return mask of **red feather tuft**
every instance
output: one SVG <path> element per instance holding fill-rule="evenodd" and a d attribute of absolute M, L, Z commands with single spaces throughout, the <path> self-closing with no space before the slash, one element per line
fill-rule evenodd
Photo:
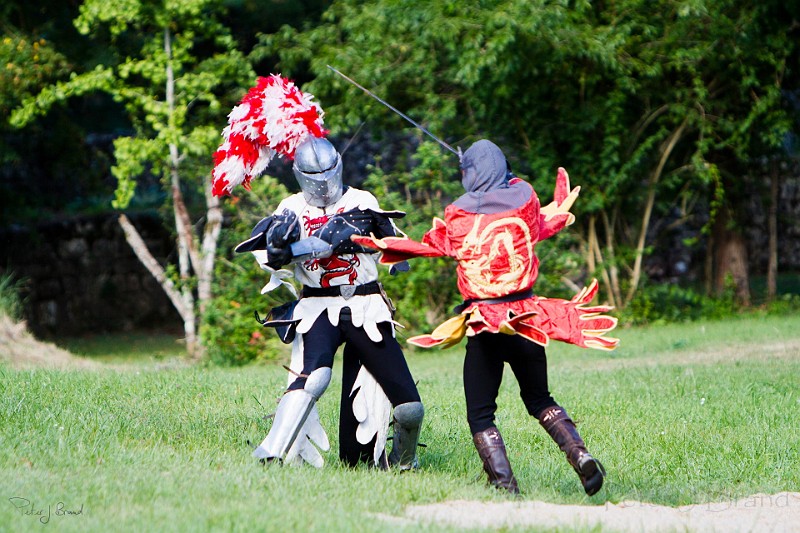
<path fill-rule="evenodd" d="M 224 141 L 213 155 L 213 194 L 217 196 L 228 195 L 239 184 L 249 190 L 250 180 L 264 171 L 274 156 L 278 155 L 293 159 L 298 145 L 309 135 L 321 138 L 328 133 L 323 126 L 323 111 L 310 94 L 304 93 L 289 80 L 274 74 L 268 77 L 260 77 L 229 115 L 228 125 L 222 132 Z"/>

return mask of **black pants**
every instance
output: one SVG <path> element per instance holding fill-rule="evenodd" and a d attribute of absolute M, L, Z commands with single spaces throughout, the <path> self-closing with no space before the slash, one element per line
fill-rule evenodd
<path fill-rule="evenodd" d="M 536 417 L 546 408 L 556 404 L 548 389 L 546 352 L 544 348 L 517 335 L 482 333 L 468 339 L 464 364 L 463 376 L 469 426 L 472 434 L 485 430 L 495 425 L 496 400 L 502 380 L 504 364 L 508 362 L 519 384 L 521 397 L 529 414 Z"/>
<path fill-rule="evenodd" d="M 335 353 L 339 346 L 344 344 L 342 390 L 340 409 L 339 440 L 340 459 L 353 466 L 360 461 L 370 462 L 372 458 L 375 443 L 360 444 L 356 438 L 357 421 L 353 413 L 351 389 L 362 365 L 370 372 L 384 391 L 393 406 L 421 400 L 399 344 L 393 335 L 393 325 L 387 321 L 377 325 L 383 339 L 379 342 L 372 341 L 363 329 L 354 326 L 343 312 L 337 327 L 331 324 L 325 312 L 303 336 L 304 354 L 304 365 L 302 373 L 307 375 L 318 368 L 332 367 Z M 289 386 L 290 390 L 304 388 L 306 378 L 298 378 Z"/>

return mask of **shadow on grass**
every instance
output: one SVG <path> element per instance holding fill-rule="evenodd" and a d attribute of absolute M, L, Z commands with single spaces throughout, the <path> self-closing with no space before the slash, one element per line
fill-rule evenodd
<path fill-rule="evenodd" d="M 186 348 L 181 333 L 174 331 L 135 331 L 129 332 L 105 333 L 50 339 L 56 345 L 78 356 L 84 357 L 102 363 L 121 363 L 150 362 L 154 360 L 165 360 L 177 358 L 183 358 L 186 354 Z"/>

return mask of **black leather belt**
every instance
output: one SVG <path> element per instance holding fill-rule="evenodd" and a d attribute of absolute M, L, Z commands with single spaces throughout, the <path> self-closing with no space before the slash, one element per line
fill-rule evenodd
<path fill-rule="evenodd" d="M 466 308 L 474 303 L 485 303 L 489 304 L 513 302 L 529 298 L 533 296 L 533 292 L 531 288 L 528 290 L 509 294 L 505 296 L 495 298 L 475 299 L 469 299 L 464 301 L 453 309 L 453 312 L 460 313 Z"/>
<path fill-rule="evenodd" d="M 355 295 L 381 294 L 381 286 L 378 280 L 361 285 L 343 285 L 326 288 L 319 288 L 304 286 L 301 293 L 301 298 L 312 297 L 329 297 L 342 296 L 347 299 Z"/>

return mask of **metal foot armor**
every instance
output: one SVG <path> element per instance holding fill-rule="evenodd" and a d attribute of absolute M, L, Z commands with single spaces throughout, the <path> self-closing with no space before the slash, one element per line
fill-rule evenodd
<path fill-rule="evenodd" d="M 418 461 L 416 453 L 422 421 L 424 416 L 424 408 L 422 402 L 409 402 L 396 406 L 393 414 L 393 423 L 394 433 L 392 450 L 388 458 L 390 465 L 401 470 L 409 470 L 418 468 Z"/>
<path fill-rule="evenodd" d="M 307 379 L 303 389 L 290 390 L 285 393 L 281 399 L 274 417 L 273 424 L 267 436 L 258 448 L 252 453 L 255 457 L 268 461 L 284 459 L 297 438 L 299 433 L 315 404 L 327 388 L 331 378 L 331 368 L 324 367 L 311 372 Z"/>

